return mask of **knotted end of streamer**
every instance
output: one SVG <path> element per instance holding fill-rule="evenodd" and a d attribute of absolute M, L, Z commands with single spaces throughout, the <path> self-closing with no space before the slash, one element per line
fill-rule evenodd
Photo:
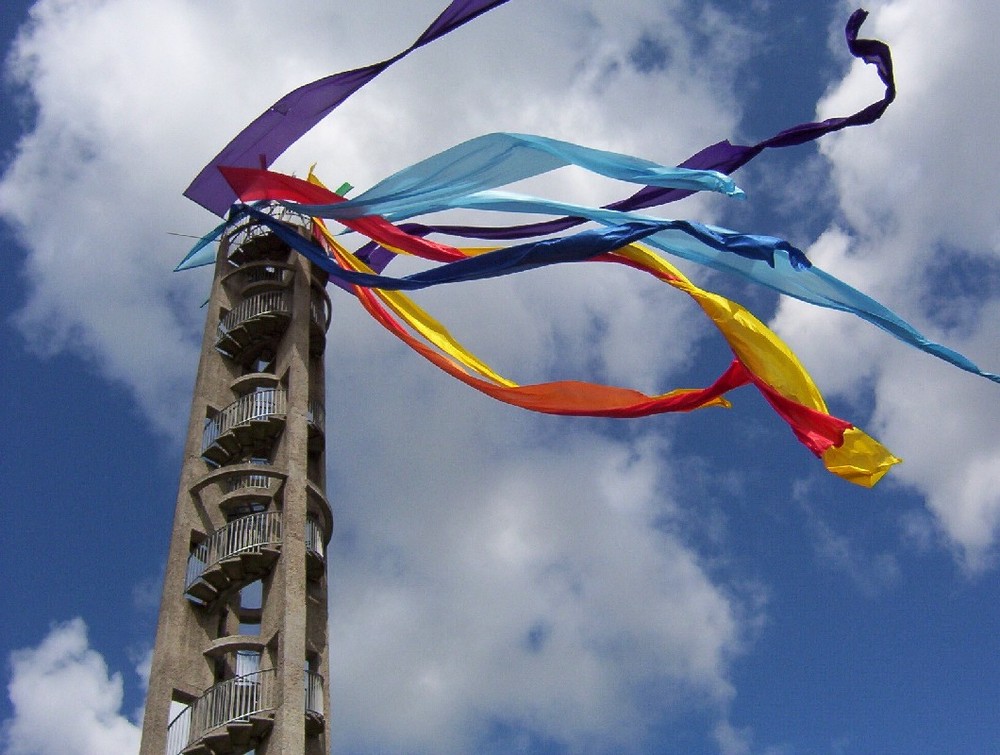
<path fill-rule="evenodd" d="M 839 445 L 830 447 L 823 452 L 821 458 L 828 471 L 848 481 L 861 486 L 871 488 L 895 465 L 902 461 L 877 441 L 856 427 L 851 427 L 844 431 L 843 442 Z"/>

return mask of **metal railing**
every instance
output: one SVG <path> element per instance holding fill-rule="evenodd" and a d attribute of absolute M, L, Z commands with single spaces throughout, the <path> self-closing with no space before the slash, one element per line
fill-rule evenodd
<path fill-rule="evenodd" d="M 245 473 L 238 475 L 234 475 L 226 479 L 224 490 L 226 494 L 246 489 L 261 489 L 268 490 L 271 486 L 271 480 L 276 478 L 270 474 L 266 473 Z"/>
<path fill-rule="evenodd" d="M 281 520 L 280 511 L 257 513 L 238 518 L 216 531 L 201 543 L 196 546 L 189 556 L 185 589 L 189 588 L 211 567 L 223 560 L 242 553 L 259 551 L 262 546 L 281 544 Z"/>
<path fill-rule="evenodd" d="M 235 224 L 229 234 L 229 250 L 230 256 L 246 244 L 256 239 L 275 235 L 270 227 L 259 222 L 254 219 L 246 218 Z M 260 207 L 261 211 L 274 216 L 275 212 L 268 208 Z"/>
<path fill-rule="evenodd" d="M 191 739 L 201 738 L 205 733 L 231 722 L 248 719 L 253 714 L 275 709 L 277 703 L 274 682 L 275 670 L 264 670 L 221 682 L 210 689 L 194 703 L 191 726 Z"/>
<path fill-rule="evenodd" d="M 166 755 L 178 755 L 187 747 L 191 740 L 191 718 L 193 707 L 188 705 L 169 722 L 167 730 L 167 736 Z"/>
<path fill-rule="evenodd" d="M 282 415 L 286 412 L 287 402 L 287 391 L 282 388 L 260 389 L 241 397 L 219 412 L 207 422 L 203 432 L 202 452 L 207 449 L 222 435 L 239 426 L 244 425 L 254 420 L 265 420 L 275 415 Z"/>
<path fill-rule="evenodd" d="M 312 516 L 308 516 L 306 521 L 305 540 L 305 544 L 307 551 L 316 555 L 321 559 L 325 558 L 324 549 L 324 533 L 319 523 L 316 518 Z"/>
<path fill-rule="evenodd" d="M 324 704 L 324 678 L 317 673 L 305 670 L 305 709 L 306 713 L 313 713 L 321 716 L 325 715 Z"/>
<path fill-rule="evenodd" d="M 252 218 L 244 218 L 232 227 L 229 233 L 229 241 L 230 257 L 236 251 L 249 242 L 259 238 L 274 235 L 273 230 L 268 226 Z M 276 219 L 294 226 L 302 227 L 308 222 L 307 218 L 277 203 L 267 205 L 258 205 L 256 209 Z"/>
<path fill-rule="evenodd" d="M 291 314 L 290 300 L 285 290 L 263 292 L 247 298 L 223 316 L 218 324 L 217 339 L 219 341 L 226 337 L 229 332 L 242 323 L 252 318 L 267 314 Z"/>
<path fill-rule="evenodd" d="M 325 302 L 314 297 L 310 304 L 310 310 L 312 321 L 322 329 L 325 333 L 329 326 L 329 316 Z"/>
<path fill-rule="evenodd" d="M 264 670 L 220 682 L 208 690 L 189 707 L 176 716 L 168 727 L 168 742 L 166 755 L 180 755 L 183 749 L 214 729 L 236 721 L 245 721 L 255 714 L 276 709 L 276 699 L 275 670 Z M 186 728 L 187 736 L 182 736 Z"/>
<path fill-rule="evenodd" d="M 321 432 L 325 432 L 326 419 L 325 416 L 325 409 L 323 405 L 315 401 L 311 401 L 308 407 L 307 422 Z"/>
<path fill-rule="evenodd" d="M 274 262 L 251 262 L 241 267 L 238 272 L 241 288 L 260 283 L 283 283 L 291 277 L 292 271 L 286 264 Z"/>
<path fill-rule="evenodd" d="M 248 720 L 251 715 L 273 710 L 277 707 L 277 688 L 274 669 L 269 669 L 226 680 L 212 687 L 190 705 L 180 712 L 168 725 L 166 755 L 180 755 L 184 749 L 215 729 L 233 722 Z M 304 706 L 305 712 L 325 716 L 324 679 L 319 674 L 306 670 L 304 676 L 305 698 Z"/>

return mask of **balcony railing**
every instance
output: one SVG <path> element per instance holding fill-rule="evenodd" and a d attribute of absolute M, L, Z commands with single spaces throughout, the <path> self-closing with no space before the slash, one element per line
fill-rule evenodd
<path fill-rule="evenodd" d="M 281 544 L 281 517 L 279 511 L 252 514 L 236 519 L 212 534 L 195 548 L 189 556 L 185 589 L 189 588 L 210 568 L 219 562 L 242 553 L 257 552 L 264 546 Z"/>
<path fill-rule="evenodd" d="M 313 516 L 309 516 L 306 521 L 305 544 L 307 551 L 316 555 L 322 560 L 324 557 L 324 536 L 323 531 L 318 521 Z"/>
<path fill-rule="evenodd" d="M 325 426 L 326 422 L 325 415 L 325 409 L 323 405 L 314 401 L 309 402 L 307 418 L 308 423 L 320 432 L 325 432 Z"/>
<path fill-rule="evenodd" d="M 189 745 L 215 729 L 237 721 L 245 721 L 255 714 L 276 709 L 277 700 L 274 670 L 264 670 L 220 682 L 208 690 L 189 707 L 176 716 L 168 727 L 168 743 L 166 755 L 179 755 Z"/>
<path fill-rule="evenodd" d="M 254 420 L 266 420 L 275 415 L 282 415 L 286 412 L 287 400 L 286 390 L 282 388 L 272 388 L 259 390 L 241 397 L 221 411 L 208 421 L 204 429 L 202 451 L 208 449 L 218 438 L 236 427 L 247 424 Z"/>
<path fill-rule="evenodd" d="M 275 235 L 270 227 L 252 218 L 246 218 L 237 223 L 229 235 L 230 257 L 243 246 L 257 239 Z M 288 224 L 295 226 L 305 226 L 307 218 L 276 203 L 274 204 L 258 206 L 258 210 Z"/>
<path fill-rule="evenodd" d="M 232 330 L 250 319 L 264 315 L 275 314 L 291 315 L 290 298 L 284 290 L 263 292 L 247 298 L 241 302 L 220 319 L 217 332 L 217 340 L 221 342 Z"/>
<path fill-rule="evenodd" d="M 325 332 L 329 326 L 329 314 L 325 302 L 314 297 L 310 304 L 310 312 L 312 321 L 317 325 Z"/>
<path fill-rule="evenodd" d="M 276 705 L 274 678 L 275 674 L 274 670 L 264 670 L 221 682 L 213 687 L 195 702 L 192 716 L 191 729 L 192 738 L 199 738 L 205 733 L 231 722 L 248 719 L 253 714 L 274 709 Z"/>
<path fill-rule="evenodd" d="M 259 671 L 224 681 L 212 687 L 175 717 L 168 725 L 166 755 L 180 755 L 184 749 L 215 729 L 237 721 L 247 721 L 254 715 L 274 710 L 277 706 L 277 688 L 274 669 Z M 306 670 L 304 679 L 305 691 L 305 713 L 324 717 L 324 679 L 319 674 Z"/>
<path fill-rule="evenodd" d="M 289 280 L 292 274 L 292 269 L 282 264 L 263 262 L 245 264 L 239 271 L 239 282 L 243 288 L 256 284 L 269 283 L 281 284 Z"/>
<path fill-rule="evenodd" d="M 178 755 L 187 747 L 191 740 L 191 721 L 193 706 L 188 706 L 175 716 L 173 720 L 169 722 L 167 732 L 167 738 L 166 755 Z"/>
<path fill-rule="evenodd" d="M 224 490 L 226 494 L 246 489 L 262 489 L 266 490 L 270 488 L 272 479 L 277 479 L 266 473 L 246 473 L 229 477 L 226 481 Z"/>
<path fill-rule="evenodd" d="M 322 716 L 325 714 L 324 707 L 324 678 L 317 673 L 306 670 L 305 673 L 305 712 Z"/>

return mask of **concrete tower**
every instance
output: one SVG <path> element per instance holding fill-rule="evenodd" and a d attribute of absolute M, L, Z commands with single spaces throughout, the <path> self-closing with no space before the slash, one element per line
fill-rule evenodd
<path fill-rule="evenodd" d="M 232 229 L 220 243 L 193 399 L 164 584 L 142 736 L 141 755 L 280 755 L 327 755 L 329 746 L 329 705 L 324 687 L 328 661 L 325 549 L 332 532 L 332 513 L 325 494 L 323 353 L 330 312 L 324 274 L 280 242 L 266 227 L 245 220 Z"/>

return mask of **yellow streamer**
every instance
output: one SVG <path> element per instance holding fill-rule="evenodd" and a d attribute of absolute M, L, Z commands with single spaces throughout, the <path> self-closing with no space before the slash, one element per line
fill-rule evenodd
<path fill-rule="evenodd" d="M 767 326 L 741 305 L 720 295 L 696 286 L 676 268 L 650 249 L 637 243 L 617 250 L 614 254 L 629 261 L 691 297 L 714 323 L 735 354 L 750 371 L 783 395 L 811 409 L 828 414 L 826 405 L 816 385 L 791 349 Z M 444 326 L 402 292 L 372 289 L 382 302 L 414 331 L 460 365 L 502 386 L 514 388 L 519 385 L 501 375 L 459 343 Z M 829 471 L 855 484 L 871 488 L 899 460 L 882 445 L 856 427 L 845 430 L 841 446 L 828 448 L 822 455 L 823 463 Z M 336 240 L 319 217 L 313 221 L 339 264 L 358 272 L 375 273 L 372 269 Z M 459 250 L 466 256 L 481 254 L 494 249 L 477 247 Z M 309 182 L 322 186 L 322 182 L 310 171 Z"/>
<path fill-rule="evenodd" d="M 741 305 L 720 295 L 697 287 L 678 270 L 650 249 L 637 243 L 619 250 L 618 254 L 662 275 L 668 284 L 689 294 L 713 321 L 735 353 L 749 369 L 784 395 L 810 408 L 829 413 L 819 390 L 801 363 L 788 346 L 767 326 Z"/>

